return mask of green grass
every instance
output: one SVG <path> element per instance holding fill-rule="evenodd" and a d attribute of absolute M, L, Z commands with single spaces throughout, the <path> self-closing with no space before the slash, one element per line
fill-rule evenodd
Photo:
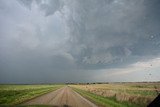
<path fill-rule="evenodd" d="M 139 105 L 134 104 L 127 102 L 120 102 L 116 101 L 116 98 L 114 97 L 109 97 L 111 98 L 101 96 L 99 95 L 93 94 L 95 93 L 90 93 L 90 92 L 75 88 L 72 88 L 81 95 L 90 100 L 94 102 L 99 105 L 106 107 L 139 107 Z"/>
<path fill-rule="evenodd" d="M 0 103 L 1 107 L 2 105 L 4 106 L 15 105 L 23 102 L 29 99 L 32 99 L 33 98 L 49 92 L 57 89 L 63 86 L 64 85 L 0 85 Z"/>

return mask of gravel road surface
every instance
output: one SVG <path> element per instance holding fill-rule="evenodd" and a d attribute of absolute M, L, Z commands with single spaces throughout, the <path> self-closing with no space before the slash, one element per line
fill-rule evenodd
<path fill-rule="evenodd" d="M 64 87 L 57 90 L 46 94 L 39 97 L 33 99 L 29 101 L 24 103 L 23 105 L 42 105 L 40 104 L 45 105 L 52 105 L 58 107 L 97 107 L 96 105 L 91 102 L 80 95 L 69 87 L 67 86 Z"/>

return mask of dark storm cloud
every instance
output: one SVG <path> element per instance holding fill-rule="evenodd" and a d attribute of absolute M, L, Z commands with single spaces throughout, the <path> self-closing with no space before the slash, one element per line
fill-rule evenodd
<path fill-rule="evenodd" d="M 159 30 L 160 26 L 160 4 L 159 0 L 100 0 L 84 0 L 86 1 L 78 0 L 23 0 L 13 1 L 1 0 L 0 7 L 0 74 L 0 82 L 2 83 L 6 82 L 27 83 L 50 82 L 64 82 L 93 81 L 100 72 L 102 72 L 97 70 L 125 67 L 138 61 L 154 58 L 159 56 L 160 50 L 160 34 Z"/>
<path fill-rule="evenodd" d="M 142 56 L 146 57 L 159 54 L 159 34 L 160 22 L 157 16 L 159 17 L 159 4 L 157 0 L 152 1 L 142 0 L 136 0 L 132 1 L 124 0 L 103 0 L 100 2 L 96 0 L 92 1 L 86 0 L 88 1 L 72 1 L 72 3 L 68 3 L 68 7 L 71 13 L 67 20 L 68 25 L 70 28 L 71 39 L 70 41 L 72 46 L 71 50 L 71 54 L 81 63 L 86 64 L 94 64 L 96 67 L 96 64 L 100 65 L 103 64 L 106 66 L 111 63 L 115 63 L 123 61 L 124 62 L 135 56 L 139 56 L 137 60 L 139 60 Z M 156 7 L 153 5 L 156 4 Z"/>

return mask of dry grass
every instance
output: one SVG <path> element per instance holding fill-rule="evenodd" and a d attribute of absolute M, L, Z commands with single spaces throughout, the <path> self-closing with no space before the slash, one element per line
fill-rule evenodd
<path fill-rule="evenodd" d="M 78 88 L 92 93 L 106 97 L 114 97 L 117 101 L 122 102 L 126 101 L 129 102 L 137 104 L 142 106 L 146 106 L 148 104 L 157 96 L 157 92 L 159 92 L 160 90 L 160 83 L 114 83 L 110 84 L 97 84 L 81 85 L 72 85 L 72 87 Z"/>

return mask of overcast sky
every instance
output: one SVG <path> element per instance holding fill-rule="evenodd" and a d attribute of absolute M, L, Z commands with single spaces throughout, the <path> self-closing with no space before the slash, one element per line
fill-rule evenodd
<path fill-rule="evenodd" d="M 160 0 L 0 0 L 0 83 L 41 83 L 64 82 L 98 82 L 135 81 L 160 81 Z"/>

